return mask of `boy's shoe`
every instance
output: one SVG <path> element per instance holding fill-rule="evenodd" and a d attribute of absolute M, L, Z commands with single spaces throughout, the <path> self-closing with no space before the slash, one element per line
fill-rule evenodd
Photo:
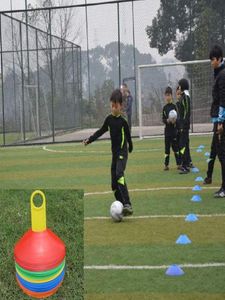
<path fill-rule="evenodd" d="M 187 168 L 183 167 L 180 169 L 179 175 L 180 174 L 188 174 L 190 172 Z"/>
<path fill-rule="evenodd" d="M 129 204 L 125 204 L 123 208 L 123 213 L 122 211 L 123 215 L 124 216 L 128 216 L 133 214 L 133 210 L 131 205 Z"/>
<path fill-rule="evenodd" d="M 189 168 L 195 168 L 195 167 L 191 161 L 189 164 Z"/>
<path fill-rule="evenodd" d="M 165 164 L 164 171 L 168 171 L 169 169 L 170 168 L 166 165 Z"/>
<path fill-rule="evenodd" d="M 217 198 L 224 198 L 225 196 L 225 188 L 224 190 L 221 186 L 220 190 L 218 190 L 218 191 L 214 193 L 214 197 Z"/>
<path fill-rule="evenodd" d="M 203 182 L 203 184 L 211 184 L 212 182 L 212 178 L 206 177 Z"/>

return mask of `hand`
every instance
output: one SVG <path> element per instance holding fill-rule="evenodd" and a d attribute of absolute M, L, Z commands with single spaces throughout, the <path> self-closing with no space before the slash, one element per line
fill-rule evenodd
<path fill-rule="evenodd" d="M 221 135 L 223 132 L 223 124 L 219 124 L 218 122 L 217 128 L 217 132 L 215 132 L 219 135 Z"/>
<path fill-rule="evenodd" d="M 130 154 L 133 150 L 133 144 L 131 144 L 133 143 L 129 144 L 129 149 L 128 150 Z"/>
<path fill-rule="evenodd" d="M 176 118 L 172 118 L 174 119 L 171 119 L 171 123 L 174 124 L 176 123 Z"/>
<path fill-rule="evenodd" d="M 86 146 L 90 143 L 88 138 L 84 140 L 83 139 L 83 144 Z"/>

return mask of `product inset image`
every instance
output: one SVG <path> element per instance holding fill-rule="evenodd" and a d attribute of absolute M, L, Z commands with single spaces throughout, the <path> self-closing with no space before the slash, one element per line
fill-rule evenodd
<path fill-rule="evenodd" d="M 46 221 L 46 199 L 44 194 L 41 190 L 37 190 L 32 193 L 30 200 L 31 212 L 31 227 L 19 240 L 16 244 L 14 250 L 14 254 L 16 273 L 16 279 L 21 289 L 28 295 L 37 298 L 44 298 L 53 295 L 61 285 L 63 281 L 65 273 L 65 264 L 66 248 L 64 242 L 51 230 L 47 228 Z M 34 199 L 37 195 L 42 198 L 42 204 L 39 206 L 35 206 Z"/>

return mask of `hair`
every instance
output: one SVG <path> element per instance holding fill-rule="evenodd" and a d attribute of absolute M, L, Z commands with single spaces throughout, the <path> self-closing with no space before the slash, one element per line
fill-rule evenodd
<path fill-rule="evenodd" d="M 169 87 L 166 87 L 165 91 L 165 95 L 168 94 L 172 95 L 172 88 L 168 86 Z"/>
<path fill-rule="evenodd" d="M 119 89 L 115 89 L 112 93 L 110 98 L 110 102 L 117 103 L 123 104 L 122 103 L 122 94 L 120 90 Z"/>
<path fill-rule="evenodd" d="M 181 91 L 188 90 L 189 90 L 189 83 L 187 79 L 183 78 L 181 79 L 180 79 L 178 83 L 181 89 Z"/>
<path fill-rule="evenodd" d="M 211 50 L 209 54 L 210 61 L 211 60 L 213 59 L 211 58 L 216 58 L 218 60 L 220 58 L 224 59 L 223 58 L 223 52 L 222 47 L 218 45 L 214 45 Z"/>
<path fill-rule="evenodd" d="M 123 87 L 128 88 L 127 84 L 124 82 L 122 84 Z"/>

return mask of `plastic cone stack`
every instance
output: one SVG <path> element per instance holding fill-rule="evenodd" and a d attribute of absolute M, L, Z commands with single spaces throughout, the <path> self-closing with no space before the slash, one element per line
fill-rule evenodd
<path fill-rule="evenodd" d="M 14 250 L 14 255 L 16 271 L 16 280 L 23 291 L 30 296 L 37 298 L 44 298 L 53 295 L 58 289 L 62 283 L 65 272 L 65 260 L 66 250 L 63 241 L 49 229 L 46 226 L 46 202 L 45 195 L 40 191 L 36 191 L 32 193 L 30 201 L 31 207 L 31 214 L 32 228 L 26 232 L 16 244 Z M 33 200 L 36 195 L 40 195 L 43 201 L 40 207 L 35 207 Z"/>

